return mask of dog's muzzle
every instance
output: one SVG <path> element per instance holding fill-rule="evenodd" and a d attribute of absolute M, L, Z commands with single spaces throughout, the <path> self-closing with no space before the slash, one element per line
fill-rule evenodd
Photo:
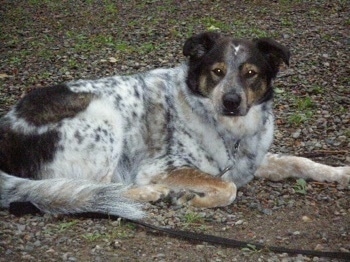
<path fill-rule="evenodd" d="M 230 92 L 232 93 L 227 93 L 223 95 L 222 100 L 223 110 L 223 114 L 229 116 L 236 116 L 241 115 L 240 111 L 240 107 L 242 100 L 241 96 L 236 93 Z"/>

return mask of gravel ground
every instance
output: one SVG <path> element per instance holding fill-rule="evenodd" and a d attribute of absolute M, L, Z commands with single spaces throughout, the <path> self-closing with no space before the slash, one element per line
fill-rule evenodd
<path fill-rule="evenodd" d="M 270 36 L 289 46 L 292 52 L 291 66 L 283 70 L 276 82 L 276 138 L 271 151 L 307 156 L 315 160 L 334 165 L 350 165 L 350 97 L 349 84 L 350 80 L 349 49 L 350 7 L 346 1 L 228 1 L 160 1 L 156 0 L 140 1 L 44 1 L 29 0 L 25 1 L 0 1 L 0 115 L 4 114 L 16 100 L 31 89 L 80 78 L 94 78 L 116 74 L 127 74 L 159 67 L 171 67 L 182 61 L 181 49 L 186 37 L 208 29 L 215 29 L 235 36 L 248 38 Z M 271 245 L 329 251 L 350 251 L 350 186 L 333 183 L 308 182 L 305 186 L 293 179 L 277 182 L 256 179 L 239 191 L 237 201 L 229 207 L 212 209 L 197 209 L 189 207 L 175 207 L 163 202 L 147 205 L 148 217 L 146 221 L 156 225 L 188 230 Z M 114 221 L 107 219 L 89 219 L 46 215 L 15 217 L 9 214 L 7 210 L 0 210 L 0 261 L 331 261 L 323 258 L 277 254 L 266 251 L 232 249 L 215 246 L 204 243 L 193 243 L 168 237 L 161 234 L 150 234 L 144 229 L 123 221 Z"/>

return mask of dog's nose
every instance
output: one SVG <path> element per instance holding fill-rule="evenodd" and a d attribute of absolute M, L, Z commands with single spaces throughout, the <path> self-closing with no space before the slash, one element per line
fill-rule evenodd
<path fill-rule="evenodd" d="M 238 111 L 242 98 L 241 100 L 241 96 L 235 93 L 228 93 L 224 95 L 223 94 L 222 100 L 224 111 L 225 114 L 234 115 L 236 115 L 237 114 L 239 110 Z"/>

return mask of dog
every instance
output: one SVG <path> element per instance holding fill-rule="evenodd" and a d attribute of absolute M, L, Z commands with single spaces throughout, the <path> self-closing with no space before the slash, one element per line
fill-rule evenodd
<path fill-rule="evenodd" d="M 272 81 L 276 77 L 282 63 L 289 65 L 290 53 L 286 47 L 271 39 L 265 38 L 250 40 L 236 39 L 214 32 L 206 32 L 190 37 L 184 44 L 183 53 L 187 60 L 175 68 L 154 70 L 134 75 L 109 77 L 96 80 L 82 80 L 34 90 L 21 99 L 0 121 L 0 203 L 5 209 L 13 202 L 30 202 L 43 212 L 69 214 L 83 212 L 96 212 L 115 215 L 131 219 L 139 219 L 146 215 L 141 207 L 143 201 L 156 201 L 170 195 L 176 204 L 187 204 L 208 208 L 230 205 L 235 199 L 237 190 L 255 177 L 262 177 L 279 180 L 292 176 L 321 181 L 334 181 L 347 185 L 350 179 L 350 166 L 333 167 L 317 163 L 305 158 L 267 153 L 273 139 L 274 126 Z"/>

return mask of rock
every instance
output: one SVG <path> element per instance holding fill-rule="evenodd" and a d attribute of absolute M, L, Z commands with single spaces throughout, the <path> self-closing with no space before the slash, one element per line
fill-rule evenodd
<path fill-rule="evenodd" d="M 312 219 L 311 218 L 307 216 L 303 216 L 302 219 L 303 222 L 312 222 Z"/>
<path fill-rule="evenodd" d="M 234 223 L 236 225 L 240 225 L 244 223 L 244 220 L 239 220 Z"/>
<path fill-rule="evenodd" d="M 301 129 L 299 129 L 295 131 L 292 135 L 293 138 L 296 139 L 300 137 L 301 133 Z"/>

